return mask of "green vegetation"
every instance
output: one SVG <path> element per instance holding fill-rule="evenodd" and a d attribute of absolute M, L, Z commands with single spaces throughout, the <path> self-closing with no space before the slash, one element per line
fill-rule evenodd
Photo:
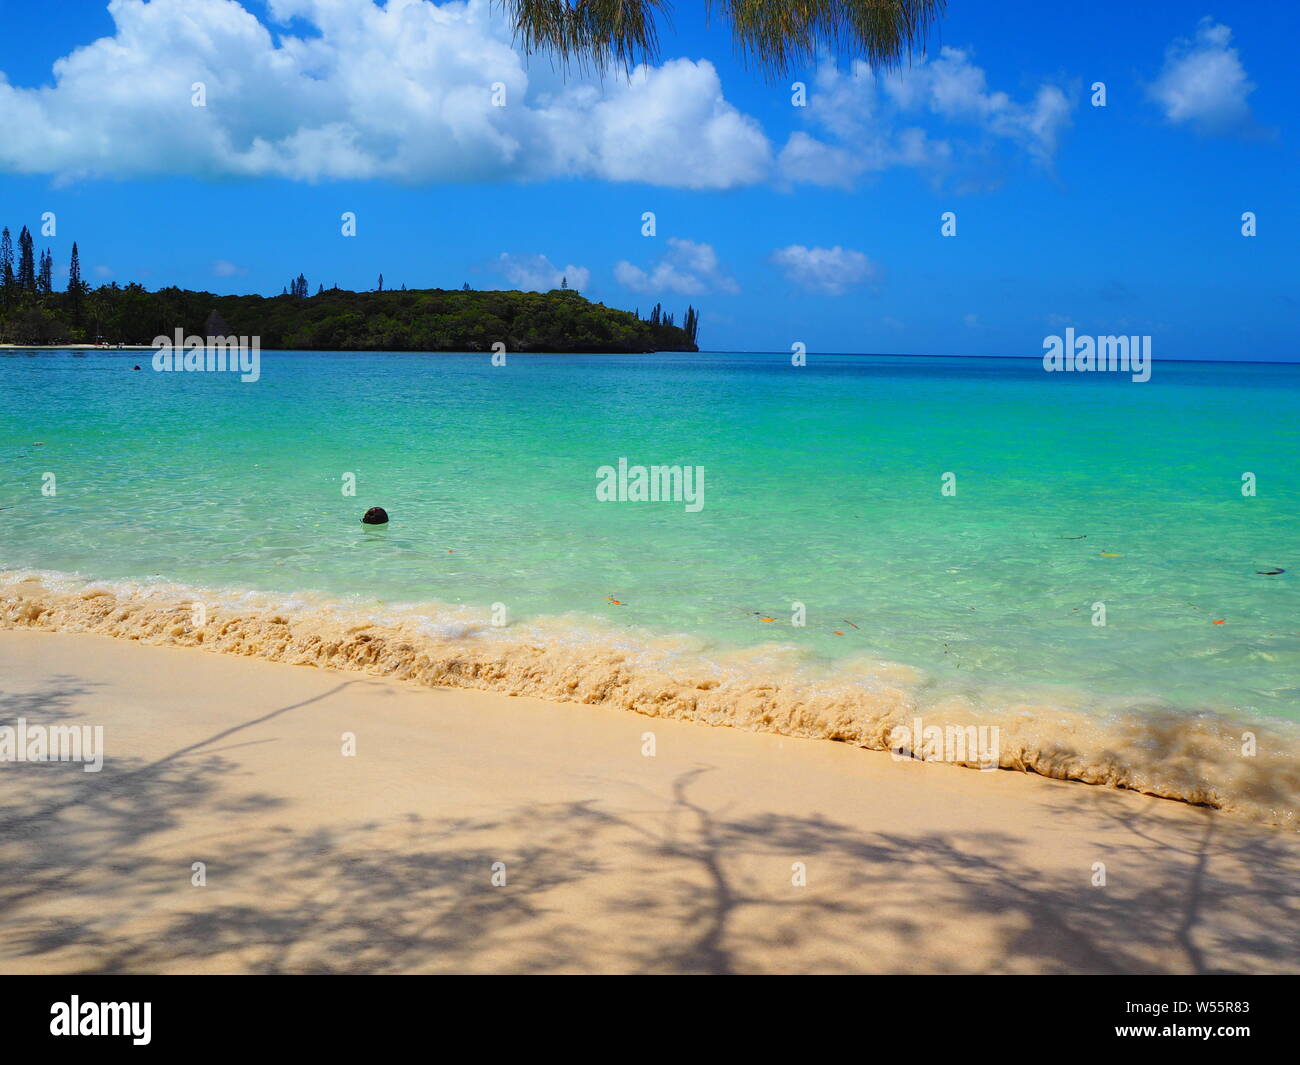
<path fill-rule="evenodd" d="M 156 336 L 173 334 L 258 336 L 263 349 L 463 351 L 489 351 L 497 341 L 513 352 L 638 352 L 662 350 L 697 350 L 698 311 L 689 306 L 681 327 L 656 304 L 649 318 L 591 302 L 567 287 L 546 292 L 419 289 L 364 292 L 319 288 L 312 296 L 301 273 L 283 295 L 268 298 L 257 295 L 223 296 L 171 287 L 151 292 L 137 284 L 107 284 L 93 290 L 80 279 L 79 255 L 74 243 L 67 292 L 52 291 L 48 252 L 35 260 L 31 235 L 25 226 L 20 234 L 17 267 L 8 228 L 0 236 L 0 343 L 27 344 L 97 343 L 150 345 Z"/>

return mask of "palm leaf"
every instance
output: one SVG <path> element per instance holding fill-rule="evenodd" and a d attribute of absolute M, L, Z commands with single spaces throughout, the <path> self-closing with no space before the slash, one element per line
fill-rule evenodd
<path fill-rule="evenodd" d="M 640 62 L 654 60 L 658 54 L 657 19 L 661 13 L 666 19 L 669 6 L 666 0 L 501 0 L 514 23 L 516 39 L 527 53 L 548 52 L 564 62 L 573 61 L 584 67 L 589 63 L 601 70 L 613 64 L 629 68 Z"/>
<path fill-rule="evenodd" d="M 815 60 L 821 51 L 856 54 L 876 67 L 894 67 L 914 51 L 923 50 L 931 28 L 944 14 L 948 0 L 708 0 L 709 6 L 730 23 L 734 42 L 740 54 L 770 76 L 783 75 L 791 68 Z M 657 19 L 669 17 L 669 0 L 500 0 L 514 22 L 516 38 L 527 53 L 548 52 L 561 60 L 604 69 L 611 65 L 631 66 L 658 58 Z"/>

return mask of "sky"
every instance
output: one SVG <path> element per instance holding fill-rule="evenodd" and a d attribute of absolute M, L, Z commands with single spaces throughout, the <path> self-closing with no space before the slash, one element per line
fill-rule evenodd
<path fill-rule="evenodd" d="M 450 287 L 551 289 L 563 278 L 589 298 L 624 309 L 701 309 L 701 349 L 836 352 L 1040 356 L 1049 334 L 1150 335 L 1156 359 L 1297 360 L 1300 213 L 1297 209 L 1298 10 L 1283 0 L 1206 4 L 1176 0 L 1102 0 L 1086 5 L 953 0 L 924 52 L 894 71 L 872 71 L 851 54 L 829 55 L 776 79 L 751 68 L 734 49 L 726 23 L 697 2 L 674 3 L 654 63 L 597 77 L 521 54 L 498 4 L 354 0 L 2 0 L 0 17 L 0 225 L 30 227 L 63 276 L 75 239 L 86 280 L 275 295 L 300 272 L 325 287 Z M 355 214 L 355 236 L 344 235 L 344 213 Z M 39 233 L 49 211 L 55 233 Z"/>

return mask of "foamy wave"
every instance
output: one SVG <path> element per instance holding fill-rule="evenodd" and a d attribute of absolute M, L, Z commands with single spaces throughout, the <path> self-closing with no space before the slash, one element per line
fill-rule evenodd
<path fill-rule="evenodd" d="M 1282 721 L 1232 721 L 1215 712 L 1193 714 L 1148 704 L 1092 715 L 1035 700 L 983 706 L 964 696 L 927 699 L 924 673 L 897 663 L 860 660 L 830 676 L 813 674 L 794 654 L 772 647 L 725 655 L 708 653 L 687 639 L 639 641 L 625 633 L 596 631 L 569 618 L 496 629 L 481 612 L 463 607 L 408 607 L 195 588 L 176 584 L 128 582 L 94 583 L 68 575 L 29 571 L 0 573 L 0 626 L 89 633 L 378 675 L 433 687 L 463 687 L 615 707 L 651 716 L 845 742 L 873 750 L 888 750 L 895 726 L 910 726 L 917 715 L 944 728 L 995 724 L 1000 730 L 998 766 L 1057 778 L 1118 787 L 1243 813 L 1267 823 L 1295 825 L 1300 786 L 1300 733 Z M 1254 734 L 1257 754 L 1243 755 L 1243 734 Z M 204 603 L 204 625 L 195 624 L 191 606 Z M 977 765 L 975 755 L 957 764 Z"/>

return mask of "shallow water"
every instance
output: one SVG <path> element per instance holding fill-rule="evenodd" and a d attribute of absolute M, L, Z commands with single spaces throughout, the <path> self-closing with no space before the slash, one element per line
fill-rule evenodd
<path fill-rule="evenodd" d="M 215 588 L 317 593 L 351 603 L 459 604 L 487 613 L 499 602 L 512 623 L 561 616 L 646 639 L 686 634 L 692 647 L 727 653 L 754 646 L 828 670 L 865 658 L 915 666 L 932 695 L 956 694 L 993 704 L 1033 693 L 1096 708 L 1151 699 L 1180 708 L 1300 720 L 1300 561 L 1300 366 L 1159 363 L 1147 384 L 1119 374 L 1045 374 L 1037 361 L 816 355 L 801 369 L 780 354 L 514 355 L 500 368 L 483 355 L 263 352 L 260 381 L 242 384 L 234 374 L 151 372 L 148 352 L 41 352 L 0 354 L 0 451 L 4 456 L 2 565 L 117 579 L 178 581 Z M 631 464 L 703 466 L 703 504 L 598 501 L 597 468 L 625 457 Z M 388 508 L 391 524 L 369 529 L 358 518 L 372 504 Z M 1257 478 L 1257 495 L 1242 495 L 1242 474 Z M 42 495 L 43 474 L 54 473 L 57 495 Z M 955 474 L 956 495 L 941 494 L 943 474 Z M 356 475 L 356 496 L 343 495 L 344 474 Z"/>

